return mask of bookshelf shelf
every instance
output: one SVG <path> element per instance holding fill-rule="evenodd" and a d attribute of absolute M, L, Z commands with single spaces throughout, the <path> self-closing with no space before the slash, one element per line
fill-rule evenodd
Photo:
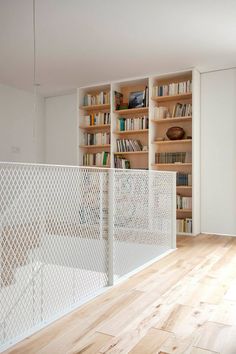
<path fill-rule="evenodd" d="M 177 232 L 177 236 L 193 236 L 193 234 L 192 233 L 182 232 Z"/>
<path fill-rule="evenodd" d="M 159 102 L 172 101 L 180 100 L 191 99 L 192 97 L 192 93 L 186 93 L 182 94 L 173 95 L 165 96 L 156 96 L 152 97 L 152 100 Z"/>
<path fill-rule="evenodd" d="M 164 124 L 175 123 L 186 122 L 190 122 L 192 121 L 192 117 L 188 116 L 189 117 L 176 117 L 154 120 L 156 119 L 152 119 L 152 122 L 156 124 Z"/>
<path fill-rule="evenodd" d="M 89 111 L 95 111 L 93 112 L 97 111 L 110 110 L 110 104 L 100 104 L 98 105 L 84 106 L 80 106 L 81 111 L 82 110 Z"/>
<path fill-rule="evenodd" d="M 149 108 L 147 107 L 142 107 L 138 108 L 127 109 L 119 110 L 115 110 L 114 112 L 115 114 L 124 115 L 138 114 L 142 114 L 143 112 L 143 114 L 148 113 Z"/>
<path fill-rule="evenodd" d="M 101 130 L 110 129 L 110 124 L 102 124 L 104 125 L 100 125 L 86 126 L 79 126 L 80 129 L 87 130 L 99 130 L 97 129 Z"/>
<path fill-rule="evenodd" d="M 183 144 L 191 144 L 192 142 L 192 140 L 190 139 L 184 139 L 180 140 L 174 140 L 158 141 L 154 141 L 153 144 L 162 145 L 168 145 Z"/>
<path fill-rule="evenodd" d="M 101 145 L 80 145 L 80 148 L 85 149 L 95 149 L 106 148 L 110 148 L 110 144 L 105 144 Z"/>
<path fill-rule="evenodd" d="M 176 209 L 177 212 L 186 213 L 192 213 L 192 209 Z"/>
<path fill-rule="evenodd" d="M 124 154 L 128 155 L 126 154 L 133 155 L 141 155 L 148 154 L 148 151 L 127 151 L 125 152 L 114 152 L 114 155 L 126 155 Z"/>
<path fill-rule="evenodd" d="M 177 189 L 188 190 L 192 190 L 192 186 L 181 186 L 177 185 L 176 187 Z"/>
<path fill-rule="evenodd" d="M 149 129 L 143 129 L 141 130 L 132 130 L 120 131 L 118 130 L 114 131 L 114 134 L 126 135 L 133 134 L 141 134 L 148 133 Z"/>

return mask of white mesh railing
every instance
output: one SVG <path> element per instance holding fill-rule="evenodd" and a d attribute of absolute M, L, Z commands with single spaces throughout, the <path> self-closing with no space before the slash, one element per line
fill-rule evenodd
<path fill-rule="evenodd" d="M 130 170 L 120 170 L 63 166 L 53 166 L 6 163 L 0 163 L 0 351 L 42 326 L 74 308 L 87 298 L 93 296 L 106 287 L 113 284 L 117 279 L 133 271 L 175 247 L 175 173 L 165 172 Z"/>

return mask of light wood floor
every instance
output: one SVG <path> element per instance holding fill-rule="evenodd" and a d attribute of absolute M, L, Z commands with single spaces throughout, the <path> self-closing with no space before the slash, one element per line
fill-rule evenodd
<path fill-rule="evenodd" d="M 7 352 L 13 354 L 75 354 L 113 353 L 150 354 L 154 353 L 195 354 L 208 354 L 213 353 L 236 354 L 236 238 L 211 236 L 204 235 L 194 238 L 181 237 L 178 241 L 178 250 L 104 294 L 47 328 L 29 338 Z"/>

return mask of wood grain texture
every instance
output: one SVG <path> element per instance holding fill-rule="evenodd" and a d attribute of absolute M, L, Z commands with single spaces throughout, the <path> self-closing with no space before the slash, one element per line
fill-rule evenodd
<path fill-rule="evenodd" d="M 85 354 L 100 353 L 163 354 L 236 354 L 236 239 L 229 237 L 220 237 L 209 235 L 201 235 L 195 238 L 179 237 L 177 251 L 169 255 L 93 300 L 68 315 L 5 352 L 5 354 Z"/>

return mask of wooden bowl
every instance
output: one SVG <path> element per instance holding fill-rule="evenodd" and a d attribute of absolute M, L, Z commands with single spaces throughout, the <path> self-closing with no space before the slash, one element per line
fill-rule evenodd
<path fill-rule="evenodd" d="M 183 128 L 181 127 L 172 127 L 168 129 L 166 133 L 167 137 L 171 140 L 180 140 L 184 138 L 185 134 L 185 132 Z"/>

